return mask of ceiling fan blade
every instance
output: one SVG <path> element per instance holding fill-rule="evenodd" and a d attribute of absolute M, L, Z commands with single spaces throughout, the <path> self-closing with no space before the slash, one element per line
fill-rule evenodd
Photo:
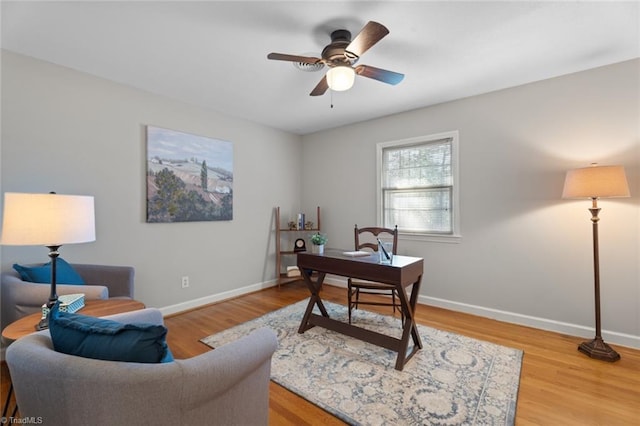
<path fill-rule="evenodd" d="M 359 57 L 389 33 L 389 30 L 383 25 L 374 21 L 369 21 L 364 27 L 345 49 L 345 53 L 348 57 L 355 54 L 355 58 Z"/>
<path fill-rule="evenodd" d="M 366 65 L 360 65 L 354 68 L 357 74 L 366 77 L 390 84 L 395 85 L 401 82 L 404 78 L 404 74 L 399 73 Z"/>
<path fill-rule="evenodd" d="M 318 96 L 322 95 L 326 92 L 328 88 L 328 84 L 326 78 L 326 76 L 324 76 L 310 94 L 310 96 Z"/>
<path fill-rule="evenodd" d="M 299 62 L 309 64 L 315 64 L 322 61 L 320 58 L 303 56 L 285 54 L 277 53 L 269 53 L 267 58 L 273 60 L 278 60 L 295 62 Z"/>

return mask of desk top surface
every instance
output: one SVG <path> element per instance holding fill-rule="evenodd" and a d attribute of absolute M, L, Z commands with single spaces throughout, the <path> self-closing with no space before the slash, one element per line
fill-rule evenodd
<path fill-rule="evenodd" d="M 345 254 L 345 250 L 337 249 L 325 249 L 323 254 L 304 252 L 298 253 L 297 266 L 302 269 L 309 269 L 331 274 L 355 278 L 405 286 L 415 283 L 420 279 L 423 273 L 423 258 L 394 255 L 391 264 L 380 263 L 378 253 L 366 256 L 350 256 Z"/>
<path fill-rule="evenodd" d="M 346 253 L 354 253 L 341 249 L 325 249 L 324 253 L 320 254 L 307 252 L 299 252 L 298 255 L 307 256 L 315 256 L 324 258 L 360 262 L 370 264 L 374 264 L 386 267 L 397 267 L 401 268 L 416 263 L 423 262 L 422 258 L 398 255 L 393 255 L 392 262 L 389 264 L 383 264 L 379 262 L 379 255 L 376 251 L 366 256 L 357 256 L 345 254 Z"/>

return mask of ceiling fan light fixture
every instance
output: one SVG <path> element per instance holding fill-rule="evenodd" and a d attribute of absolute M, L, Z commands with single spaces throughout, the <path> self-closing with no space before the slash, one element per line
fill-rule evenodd
<path fill-rule="evenodd" d="M 345 91 L 349 89 L 353 86 L 355 78 L 355 72 L 353 68 L 347 65 L 338 65 L 328 70 L 326 76 L 327 84 L 331 90 L 338 91 Z"/>

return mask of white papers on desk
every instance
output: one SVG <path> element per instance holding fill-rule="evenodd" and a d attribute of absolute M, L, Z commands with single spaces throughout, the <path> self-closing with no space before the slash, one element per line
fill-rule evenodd
<path fill-rule="evenodd" d="M 364 251 L 346 251 L 348 252 L 343 252 L 344 255 L 354 257 L 368 256 L 372 254 L 372 252 Z"/>

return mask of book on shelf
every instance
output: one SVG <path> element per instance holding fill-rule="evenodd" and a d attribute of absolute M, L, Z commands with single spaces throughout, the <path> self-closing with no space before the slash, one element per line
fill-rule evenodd
<path fill-rule="evenodd" d="M 301 273 L 297 266 L 289 266 L 287 267 L 287 271 L 286 273 L 287 277 L 294 277 L 301 276 Z"/>

